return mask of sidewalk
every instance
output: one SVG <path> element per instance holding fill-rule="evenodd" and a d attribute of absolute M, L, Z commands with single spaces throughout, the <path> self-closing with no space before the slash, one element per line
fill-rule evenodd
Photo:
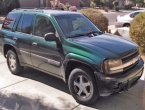
<path fill-rule="evenodd" d="M 129 28 L 127 27 L 116 28 L 115 25 L 110 25 L 109 27 L 108 25 L 108 30 L 113 34 L 118 35 L 124 38 L 125 39 L 132 41 L 130 40 L 132 40 L 129 34 Z"/>

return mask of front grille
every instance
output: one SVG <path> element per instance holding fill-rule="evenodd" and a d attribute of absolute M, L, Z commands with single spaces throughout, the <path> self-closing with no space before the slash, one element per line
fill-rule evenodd
<path fill-rule="evenodd" d="M 138 50 L 135 51 L 129 54 L 122 58 L 122 62 L 125 63 L 131 60 L 139 55 L 139 54 Z"/>
<path fill-rule="evenodd" d="M 129 54 L 122 58 L 122 60 L 123 64 L 128 62 L 132 60 L 132 59 L 137 57 L 138 55 L 139 57 L 139 53 L 138 50 L 135 51 Z M 124 70 L 124 72 L 129 70 L 134 67 L 137 63 L 139 61 L 135 62 L 136 63 L 129 65 L 131 66 L 126 67 L 122 70 Z"/>
<path fill-rule="evenodd" d="M 137 62 L 129 66 L 124 68 L 123 71 L 126 72 L 133 68 L 137 63 Z"/>

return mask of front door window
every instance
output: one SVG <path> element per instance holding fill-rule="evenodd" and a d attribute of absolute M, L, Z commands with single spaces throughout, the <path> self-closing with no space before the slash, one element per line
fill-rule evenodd
<path fill-rule="evenodd" d="M 48 18 L 41 16 L 37 16 L 35 23 L 34 30 L 34 35 L 37 36 L 44 37 L 45 34 L 50 33 L 50 32 L 55 33 L 55 30 L 52 24 Z"/>

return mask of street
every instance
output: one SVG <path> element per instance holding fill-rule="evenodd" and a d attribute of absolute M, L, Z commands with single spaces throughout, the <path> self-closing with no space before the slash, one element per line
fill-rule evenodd
<path fill-rule="evenodd" d="M 133 11 L 120 10 L 122 11 L 116 12 L 117 11 L 113 11 L 106 13 L 102 13 L 108 18 L 109 24 L 110 25 L 115 25 L 116 19 L 118 15 L 124 15 L 129 13 Z"/>

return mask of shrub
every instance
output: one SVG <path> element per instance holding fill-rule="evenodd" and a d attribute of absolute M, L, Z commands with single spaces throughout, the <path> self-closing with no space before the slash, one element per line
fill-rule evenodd
<path fill-rule="evenodd" d="M 65 10 L 70 10 L 68 9 L 72 6 L 68 3 L 67 2 L 64 6 Z"/>
<path fill-rule="evenodd" d="M 108 32 L 108 19 L 99 11 L 95 9 L 90 8 L 88 9 L 82 9 L 81 12 L 82 13 L 88 17 L 101 31 L 106 32 L 104 31 Z"/>
<path fill-rule="evenodd" d="M 134 3 L 131 1 L 129 1 L 125 3 L 125 9 L 128 10 L 132 8 L 133 5 L 134 7 Z"/>
<path fill-rule="evenodd" d="M 95 2 L 91 1 L 90 3 L 90 7 L 93 8 L 97 7 L 96 6 Z"/>
<path fill-rule="evenodd" d="M 56 7 L 60 10 L 65 10 L 65 5 L 63 3 L 59 3 L 58 7 Z"/>
<path fill-rule="evenodd" d="M 79 5 L 80 7 L 84 7 L 85 5 L 85 3 L 81 0 L 80 0 Z"/>
<path fill-rule="evenodd" d="M 140 14 L 134 18 L 133 22 L 131 23 L 130 30 L 130 35 L 133 41 L 134 41 L 139 45 L 141 52 L 145 53 L 145 19 L 144 21 L 145 17 L 145 13 L 142 13 Z"/>
<path fill-rule="evenodd" d="M 70 6 L 69 11 L 72 11 L 77 12 L 77 7 L 75 6 Z"/>
<path fill-rule="evenodd" d="M 109 10 L 109 8 L 105 6 L 104 9 L 105 12 L 108 12 Z"/>

